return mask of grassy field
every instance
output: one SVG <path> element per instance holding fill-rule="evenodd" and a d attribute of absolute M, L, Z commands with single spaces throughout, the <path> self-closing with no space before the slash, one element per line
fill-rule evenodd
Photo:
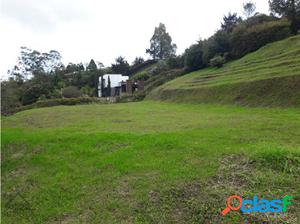
<path fill-rule="evenodd" d="M 222 68 L 213 68 L 203 69 L 183 76 L 173 80 L 163 85 L 152 92 L 148 98 L 153 99 L 166 100 L 176 102 L 199 102 L 236 103 L 241 105 L 260 106 L 281 106 L 286 107 L 295 106 L 300 107 L 300 35 L 266 45 L 257 51 L 247 55 L 241 59 L 228 63 Z"/>
<path fill-rule="evenodd" d="M 246 108 L 235 106 L 225 106 L 209 104 L 188 105 L 145 101 L 146 102 L 106 105 L 61 106 L 24 111 L 8 117 L 2 117 L 2 223 L 234 223 L 263 223 L 263 221 L 277 223 L 300 223 L 300 109 L 291 109 Z M 243 214 L 239 212 L 230 212 L 226 217 L 221 217 L 219 212 L 226 207 L 226 199 L 233 194 L 238 194 L 248 199 L 254 195 L 268 199 L 293 195 L 293 204 L 288 209 L 288 213 L 282 213 L 276 217 L 272 214 Z"/>

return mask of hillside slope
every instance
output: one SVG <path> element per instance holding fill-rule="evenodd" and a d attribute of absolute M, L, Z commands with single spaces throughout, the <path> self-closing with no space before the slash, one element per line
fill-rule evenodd
<path fill-rule="evenodd" d="M 300 35 L 289 38 L 267 45 L 255 52 L 247 55 L 241 59 L 228 63 L 222 68 L 209 68 L 190 73 L 186 75 L 173 80 L 157 88 L 148 95 L 147 99 L 164 100 L 178 102 L 202 103 L 211 102 L 236 104 L 252 106 L 281 106 L 285 107 L 294 106 L 300 106 Z"/>

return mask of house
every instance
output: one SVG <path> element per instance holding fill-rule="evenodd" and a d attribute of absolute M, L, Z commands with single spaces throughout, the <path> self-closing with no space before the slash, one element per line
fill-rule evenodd
<path fill-rule="evenodd" d="M 125 94 L 130 95 L 137 91 L 141 92 L 144 91 L 144 81 L 139 81 L 135 82 L 131 80 L 130 81 L 128 76 L 124 76 L 121 74 L 106 74 L 101 77 L 99 77 L 98 88 L 98 96 L 101 97 L 114 97 L 119 96 L 123 93 L 127 93 Z M 109 80 L 110 82 L 110 87 L 109 84 Z"/>
<path fill-rule="evenodd" d="M 105 92 L 107 92 L 108 83 L 109 81 L 107 80 L 110 80 L 110 86 L 112 93 L 113 91 L 115 92 L 120 90 L 121 84 L 122 82 L 126 82 L 129 78 L 128 76 L 124 76 L 121 74 L 106 74 L 102 76 L 104 77 L 99 76 L 98 89 L 98 96 L 100 97 L 111 96 L 109 95 L 114 96 L 115 94 L 116 93 L 112 94 L 111 93 L 105 94 Z M 103 80 L 103 84 L 101 83 Z M 101 88 L 103 87 L 104 89 Z"/>

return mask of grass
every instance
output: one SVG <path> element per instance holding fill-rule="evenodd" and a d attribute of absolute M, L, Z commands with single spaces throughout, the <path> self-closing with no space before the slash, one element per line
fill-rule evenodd
<path fill-rule="evenodd" d="M 300 106 L 300 35 L 266 45 L 257 51 L 247 55 L 241 59 L 228 63 L 222 68 L 209 68 L 196 71 L 175 79 L 163 85 L 152 92 L 149 97 L 151 99 L 167 100 L 177 102 L 214 102 L 231 104 L 236 103 L 243 105 L 258 106 L 283 106 L 287 107 L 294 106 Z"/>
<path fill-rule="evenodd" d="M 247 221 L 253 223 L 274 220 L 274 223 L 299 223 L 300 205 L 300 109 L 253 108 L 208 104 L 197 105 L 164 103 L 147 101 L 135 103 L 102 105 L 61 106 L 23 111 L 8 117 L 2 117 L 2 180 L 2 223 L 227 223 Z M 283 213 L 276 217 L 272 214 L 254 214 L 244 215 L 239 212 L 231 212 L 227 217 L 221 217 L 220 212 L 226 205 L 226 199 L 233 194 L 239 194 L 246 198 L 255 195 L 266 198 L 281 198 L 286 195 L 293 195 L 293 204 L 288 209 L 288 213 Z"/>

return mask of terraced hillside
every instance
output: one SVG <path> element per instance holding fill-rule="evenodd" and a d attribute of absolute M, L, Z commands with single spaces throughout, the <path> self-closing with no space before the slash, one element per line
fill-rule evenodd
<path fill-rule="evenodd" d="M 300 106 L 300 35 L 267 45 L 255 52 L 247 55 L 241 59 L 228 63 L 223 68 L 209 68 L 190 73 L 186 75 L 173 80 L 156 89 L 149 94 L 148 98 L 178 102 L 193 102 L 200 103 L 204 102 L 233 103 L 252 106 Z"/>

